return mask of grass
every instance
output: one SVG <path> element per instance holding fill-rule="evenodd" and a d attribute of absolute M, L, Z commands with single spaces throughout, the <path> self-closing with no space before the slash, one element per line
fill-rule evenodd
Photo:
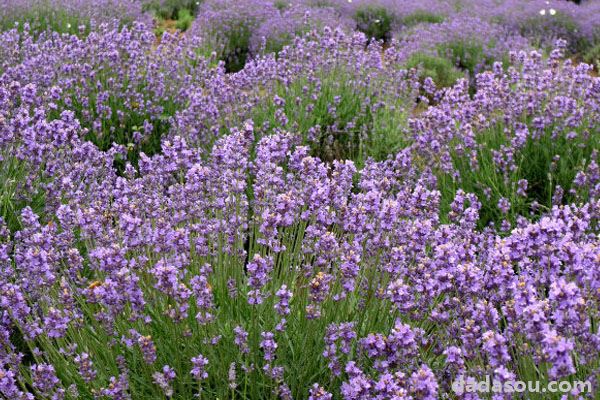
<path fill-rule="evenodd" d="M 410 28 L 415 26 L 419 24 L 435 24 L 444 22 L 445 18 L 443 15 L 433 13 L 428 11 L 423 10 L 419 10 L 404 17 L 400 20 L 403 26 Z"/>

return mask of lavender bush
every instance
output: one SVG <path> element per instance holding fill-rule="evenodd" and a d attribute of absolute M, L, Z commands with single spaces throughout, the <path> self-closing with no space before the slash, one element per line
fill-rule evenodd
<path fill-rule="evenodd" d="M 109 18 L 78 33 L 24 25 L 1 32 L 0 63 L 0 396 L 9 400 L 115 399 L 330 399 L 359 400 L 510 399 L 515 394 L 456 393 L 451 385 L 455 380 L 540 381 L 588 381 L 590 390 L 567 393 L 528 393 L 526 399 L 596 399 L 600 390 L 600 230 L 600 81 L 592 66 L 570 58 L 570 43 L 559 39 L 551 51 L 520 25 L 539 4 L 504 2 L 381 1 L 221 2 L 208 0 L 199 6 L 193 28 L 156 37 L 144 14 L 129 24 Z M 359 8 L 383 7 L 393 15 L 392 38 L 384 43 L 355 30 L 352 19 Z M 594 19 L 575 19 L 596 6 L 562 3 L 553 10 L 570 15 L 580 28 Z M 592 44 L 594 27 L 589 25 L 580 36 Z M 523 13 L 522 21 L 499 18 Z"/>
<path fill-rule="evenodd" d="M 160 137 L 169 130 L 171 118 L 177 110 L 185 105 L 185 93 L 191 87 L 211 75 L 214 71 L 205 69 L 198 73 L 193 72 L 204 67 L 205 61 L 189 49 L 195 41 L 187 45 L 182 44 L 176 35 L 165 34 L 158 46 L 152 31 L 139 22 L 130 27 L 119 28 L 113 25 L 103 25 L 83 39 L 72 35 L 44 34 L 35 40 L 28 31 L 20 33 L 15 30 L 3 33 L 3 40 L 8 46 L 2 69 L 1 81 L 26 87 L 30 92 L 32 106 L 44 107 L 51 117 L 55 117 L 65 110 L 73 111 L 84 129 L 81 134 L 105 151 L 115 143 L 131 147 L 133 157 L 142 150 L 149 154 L 160 150 Z"/>
<path fill-rule="evenodd" d="M 141 1 L 135 0 L 101 0 L 97 1 L 83 0 L 5 0 L 0 5 L 0 30 L 5 30 L 17 27 L 22 30 L 26 24 L 32 32 L 45 32 L 49 31 L 56 32 L 76 34 L 88 32 L 101 23 L 112 23 L 116 19 L 122 24 L 127 24 L 136 21 L 150 22 L 149 18 L 143 14 Z"/>

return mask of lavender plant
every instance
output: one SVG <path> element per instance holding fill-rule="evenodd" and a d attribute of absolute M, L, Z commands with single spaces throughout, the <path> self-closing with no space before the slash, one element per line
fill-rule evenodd
<path fill-rule="evenodd" d="M 457 67 L 469 72 L 472 78 L 479 72 L 490 68 L 493 62 L 506 60 L 509 51 L 530 48 L 529 42 L 521 35 L 500 25 L 488 22 L 478 17 L 471 17 L 461 16 L 436 24 L 420 24 L 399 36 L 397 41 L 392 42 L 392 46 L 396 46 L 400 59 L 408 60 L 415 53 L 423 54 L 435 57 L 442 57 L 448 59 Z"/>
<path fill-rule="evenodd" d="M 114 143 L 129 147 L 130 160 L 137 161 L 137 155 L 141 151 L 152 154 L 160 150 L 160 138 L 170 130 L 170 118 L 186 104 L 185 92 L 207 76 L 217 72 L 210 68 L 198 73 L 193 72 L 206 66 L 202 58 L 188 49 L 196 42 L 182 43 L 176 35 L 165 34 L 160 44 L 156 46 L 154 34 L 145 25 L 138 23 L 130 28 L 104 25 L 83 39 L 75 36 L 43 35 L 35 39 L 28 31 L 19 34 L 15 29 L 2 35 L 13 47 L 3 66 L 4 72 L 1 78 L 6 82 L 19 82 L 31 92 L 33 106 L 45 106 L 50 118 L 59 116 L 63 110 L 73 111 L 83 127 L 82 135 L 104 150 L 111 148 Z"/>
<path fill-rule="evenodd" d="M 402 129 L 406 126 L 407 117 L 414 104 L 416 79 L 408 71 L 393 63 L 386 64 L 381 56 L 382 50 L 379 44 L 373 43 L 367 47 L 367 37 L 363 35 L 345 36 L 340 30 L 336 32 L 326 32 L 318 41 L 308 38 L 280 54 L 279 63 L 287 68 L 294 62 L 296 78 L 274 85 L 272 102 L 266 107 L 259 107 L 252 113 L 254 121 L 264 130 L 288 130 L 300 133 L 303 137 L 303 141 L 311 146 L 316 154 L 327 160 L 350 158 L 361 164 L 368 158 L 384 159 L 392 151 L 400 149 L 403 145 Z M 332 38 L 337 44 L 331 47 Z M 350 64 L 359 68 L 349 68 Z"/>
<path fill-rule="evenodd" d="M 249 55 L 250 49 L 250 39 L 254 30 L 272 15 L 279 12 L 272 1 L 268 0 L 260 2 L 245 0 L 243 1 L 207 1 L 200 6 L 199 15 L 193 29 L 195 34 L 205 37 L 207 42 L 205 45 L 212 51 L 217 52 L 219 59 L 223 60 L 227 71 L 234 72 L 242 69 Z"/>
<path fill-rule="evenodd" d="M 308 155 L 308 148 L 294 146 L 294 135 L 282 134 L 260 140 L 254 164 L 249 162 L 253 131 L 249 125 L 218 142 L 206 162 L 183 142 L 165 143 L 164 154 L 146 159 L 135 175 L 113 179 L 90 205 L 86 201 L 59 206 L 56 224 L 42 225 L 29 209 L 22 211 L 23 228 L 4 249 L 12 248 L 1 301 L 6 304 L 4 333 L 19 329 L 28 345 L 31 368 L 7 341 L 2 392 L 24 397 L 27 386 L 39 397 L 72 397 L 76 386 L 79 396 L 181 398 L 202 397 L 259 398 L 305 398 L 310 391 L 335 393 L 345 399 L 386 396 L 389 391 L 419 398 L 434 398 L 449 391 L 449 377 L 491 375 L 501 379 L 532 377 L 546 381 L 567 376 L 590 379 L 595 371 L 597 347 L 596 315 L 582 305 L 596 300 L 597 289 L 577 282 L 595 282 L 593 265 L 599 256 L 591 232 L 598 217 L 596 204 L 555 209 L 539 223 L 524 223 L 503 241 L 492 231 L 474 231 L 481 205 L 473 195 L 456 194 L 451 224 L 439 224 L 440 193 L 431 187 L 434 177 L 416 173 L 406 152 L 384 163 L 371 163 L 362 170 L 357 184 L 352 183 L 356 170 L 350 161 L 328 165 Z M 551 244 L 569 234 L 569 246 L 580 251 L 575 266 L 572 257 Z M 539 262 L 550 257 L 556 261 L 539 274 Z M 588 362 L 574 361 L 574 353 L 591 357 Z M 41 292 L 58 294 L 31 301 Z"/>
<path fill-rule="evenodd" d="M 498 381 L 588 381 L 590 392 L 526 394 L 534 400 L 599 397 L 600 212 L 600 80 L 591 66 L 568 59 L 568 44 L 561 40 L 547 56 L 499 16 L 522 13 L 528 19 L 532 8 L 509 2 L 425 2 L 387 1 L 220 2 L 208 0 L 198 8 L 198 19 L 187 33 L 154 37 L 152 26 L 138 21 L 123 27 L 118 20 L 94 25 L 83 36 L 24 27 L 1 33 L 0 66 L 0 396 L 11 400 L 114 399 L 279 399 L 408 400 L 508 398 L 512 395 L 455 393 L 451 382 L 484 380 L 487 375 Z M 396 37 L 384 45 L 344 23 L 364 6 L 386 7 L 398 22 Z M 562 5 L 554 11 L 569 14 L 591 39 L 593 17 L 576 19 L 595 5 Z M 402 23 L 434 3 L 445 21 L 423 19 L 418 23 Z M 281 31 L 267 26 L 274 21 L 289 21 Z M 457 65 L 468 71 L 470 80 L 458 78 Z M 250 55 L 234 67 L 229 56 Z"/>
<path fill-rule="evenodd" d="M 460 85 L 454 88 L 452 95 L 447 97 L 440 106 L 431 108 L 423 115 L 424 119 L 413 121 L 414 127 L 428 139 L 417 138 L 418 142 L 435 144 L 434 148 L 425 150 L 430 154 L 438 154 L 439 166 L 446 174 L 441 187 L 449 188 L 446 199 L 450 203 L 458 186 L 469 192 L 477 192 L 486 215 L 481 222 L 503 222 L 506 229 L 510 228 L 509 220 L 513 222 L 517 216 L 551 209 L 552 205 L 567 204 L 577 199 L 575 187 L 577 173 L 586 169 L 589 163 L 594 164 L 598 145 L 598 125 L 595 113 L 598 97 L 596 80 L 587 74 L 591 66 L 583 64 L 575 66 L 568 62 L 563 65 L 558 61 L 564 48 L 554 50 L 548 61 L 543 61 L 540 53 L 512 55 L 517 63 L 506 72 L 497 64 L 494 72 L 478 75 L 476 96 L 471 99 Z M 435 133 L 436 126 L 449 128 L 442 135 Z M 482 117 L 480 106 L 492 117 Z M 448 124 L 450 114 L 457 125 Z M 517 106 L 512 100 L 521 96 Z M 465 121 L 460 115 L 469 115 Z M 567 82 L 568 87 L 560 87 Z"/>
<path fill-rule="evenodd" d="M 141 2 L 134 0 L 117 1 L 113 0 L 102 0 L 95 2 L 84 0 L 8 0 L 0 4 L 0 30 L 8 30 L 18 27 L 21 31 L 27 25 L 30 30 L 35 33 L 46 32 L 55 32 L 75 34 L 88 33 L 99 24 L 117 20 L 123 25 L 137 21 L 149 23 L 149 18 L 143 14 Z"/>

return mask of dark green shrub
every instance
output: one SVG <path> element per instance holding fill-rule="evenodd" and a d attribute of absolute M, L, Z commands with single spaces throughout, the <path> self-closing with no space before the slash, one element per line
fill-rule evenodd
<path fill-rule="evenodd" d="M 591 64 L 597 69 L 600 65 L 600 43 L 591 48 L 584 54 L 583 59 L 586 63 Z"/>
<path fill-rule="evenodd" d="M 391 39 L 391 32 L 393 17 L 391 13 L 384 7 L 371 5 L 367 5 L 359 8 L 356 12 L 354 18 L 357 24 L 357 29 L 365 34 L 370 39 L 381 40 L 385 41 Z"/>
<path fill-rule="evenodd" d="M 475 40 L 458 40 L 441 44 L 438 49 L 440 56 L 448 58 L 455 66 L 465 71 L 468 71 L 471 76 L 478 72 L 480 66 L 489 64 L 494 60 L 488 60 L 485 55 L 483 45 Z"/>
<path fill-rule="evenodd" d="M 178 13 L 177 23 L 176 24 L 176 28 L 180 30 L 181 31 L 185 31 L 190 28 L 193 22 L 194 18 L 188 9 L 181 9 Z"/>
<path fill-rule="evenodd" d="M 165 19 L 179 19 L 180 11 L 184 10 L 188 11 L 188 15 L 192 15 L 196 12 L 199 2 L 196 0 L 154 0 L 147 2 L 144 6 L 146 10 L 153 11 L 158 18 Z"/>
<path fill-rule="evenodd" d="M 414 53 L 409 59 L 406 64 L 406 68 L 420 68 L 419 76 L 423 80 L 428 77 L 432 78 L 437 87 L 451 87 L 459 79 L 464 77 L 464 74 L 454 66 L 452 62 L 446 58 L 437 56 L 430 55 L 423 53 Z"/>

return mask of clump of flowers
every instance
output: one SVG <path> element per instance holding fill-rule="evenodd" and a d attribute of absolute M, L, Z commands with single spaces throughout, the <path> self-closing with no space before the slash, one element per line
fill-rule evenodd
<path fill-rule="evenodd" d="M 37 36 L 14 29 L 4 34 L 0 73 L 0 175 L 0 186 L 0 397 L 19 400 L 85 398 L 111 399 L 162 398 L 400 399 L 427 400 L 453 396 L 451 381 L 491 376 L 504 382 L 519 379 L 590 381 L 592 393 L 598 392 L 600 260 L 600 170 L 598 163 L 600 79 L 591 74 L 591 66 L 565 59 L 566 43 L 560 41 L 546 60 L 539 51 L 512 51 L 507 64 L 496 62 L 446 88 L 405 68 L 398 41 L 383 45 L 360 34 L 332 28 L 307 33 L 279 51 L 248 61 L 238 73 L 227 73 L 224 64 L 198 54 L 199 37 L 164 35 L 159 44 L 145 25 L 118 28 L 102 25 L 86 36 L 51 34 Z M 227 15 L 217 2 L 209 2 L 198 9 Z M 288 6 L 270 4 L 255 13 L 274 9 L 283 14 Z M 331 3 L 327 8 L 343 14 L 347 8 Z M 448 29 L 449 21 L 429 29 Z"/>

